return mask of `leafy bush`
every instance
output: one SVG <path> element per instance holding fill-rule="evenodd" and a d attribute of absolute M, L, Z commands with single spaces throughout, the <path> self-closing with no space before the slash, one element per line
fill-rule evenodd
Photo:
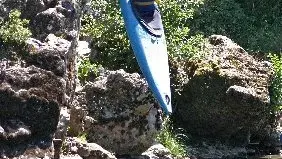
<path fill-rule="evenodd" d="M 274 71 L 274 78 L 272 82 L 270 93 L 271 97 L 271 103 L 274 108 L 274 111 L 281 111 L 282 107 L 282 58 L 275 54 L 269 54 L 269 56 L 273 65 Z"/>
<path fill-rule="evenodd" d="M 12 10 L 9 15 L 8 19 L 5 21 L 0 21 L 0 41 L 2 41 L 6 44 L 11 45 L 21 46 L 20 45 L 24 44 L 25 40 L 26 40 L 32 35 L 30 30 L 27 28 L 29 21 L 25 19 L 21 19 L 20 16 L 21 15 L 20 11 L 16 10 Z"/>
<path fill-rule="evenodd" d="M 162 130 L 160 132 L 157 136 L 157 141 L 161 143 L 163 145 L 170 150 L 171 154 L 177 157 L 183 157 L 187 156 L 186 148 L 185 144 L 181 141 L 185 135 L 183 134 L 175 134 L 172 123 L 168 117 L 164 122 Z"/>
<path fill-rule="evenodd" d="M 85 83 L 88 79 L 91 74 L 96 75 L 98 74 L 98 68 L 101 67 L 97 64 L 91 62 L 89 58 L 90 57 L 83 57 L 78 60 L 78 79 L 83 83 Z"/>
<path fill-rule="evenodd" d="M 87 138 L 88 134 L 85 132 L 81 132 L 78 136 L 77 138 L 83 143 L 87 143 Z"/>
<path fill-rule="evenodd" d="M 193 1 L 189 0 L 162 0 L 162 2 L 160 5 L 163 21 L 165 29 L 166 39 L 167 42 L 169 55 L 173 58 L 182 59 L 193 58 L 191 57 L 199 56 L 203 49 L 202 50 L 203 45 L 206 41 L 201 34 L 194 34 L 196 35 L 191 37 L 190 32 L 188 20 L 193 18 L 196 7 L 197 9 L 203 2 L 203 0 L 197 0 Z"/>
<path fill-rule="evenodd" d="M 199 32 L 207 36 L 214 34 L 218 34 L 227 36 L 243 47 L 250 52 L 275 52 L 277 53 L 281 51 L 282 45 L 281 41 L 282 39 L 282 33 L 281 22 L 282 18 L 281 9 L 282 5 L 281 0 L 260 1 L 254 0 L 247 1 L 243 0 L 207 0 L 197 9 L 193 18 L 189 20 L 190 28 L 192 34 L 198 34 Z"/>
<path fill-rule="evenodd" d="M 109 0 L 102 0 L 98 3 L 95 1 L 92 2 L 92 7 L 95 11 L 95 17 L 89 15 L 85 15 L 83 19 L 82 26 L 82 36 L 91 36 L 93 43 L 93 47 L 97 52 L 97 54 L 93 60 L 96 62 L 109 69 L 116 70 L 122 68 L 129 72 L 133 72 L 139 69 L 136 61 L 130 46 L 130 44 L 126 34 L 124 23 L 119 8 L 119 4 L 117 1 Z"/>

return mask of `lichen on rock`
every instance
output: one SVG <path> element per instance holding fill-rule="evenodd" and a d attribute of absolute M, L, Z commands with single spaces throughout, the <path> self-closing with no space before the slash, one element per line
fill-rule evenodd
<path fill-rule="evenodd" d="M 189 80 L 183 86 L 182 92 L 176 97 L 177 103 L 177 119 L 188 132 L 194 135 L 198 136 L 215 138 L 237 144 L 247 144 L 250 133 L 256 133 L 268 124 L 270 117 L 270 99 L 268 90 L 271 83 L 271 79 L 273 74 L 271 67 L 266 67 L 264 63 L 255 59 L 239 46 L 226 37 L 218 35 L 214 35 L 209 38 L 210 42 L 209 53 L 202 61 L 189 61 L 189 67 L 185 70 L 186 76 Z"/>
<path fill-rule="evenodd" d="M 155 135 L 158 130 L 159 121 L 158 114 L 158 107 L 155 106 L 155 101 L 151 93 L 148 88 L 148 86 L 144 79 L 137 74 L 131 74 L 127 73 L 122 70 L 116 71 L 108 71 L 99 77 L 94 81 L 86 84 L 82 91 L 77 93 L 84 94 L 77 100 L 84 101 L 80 98 L 85 98 L 84 109 L 87 113 L 87 116 L 91 117 L 93 121 L 90 127 L 84 127 L 85 131 L 88 135 L 87 139 L 91 142 L 94 142 L 113 152 L 120 154 L 140 154 L 153 144 Z"/>

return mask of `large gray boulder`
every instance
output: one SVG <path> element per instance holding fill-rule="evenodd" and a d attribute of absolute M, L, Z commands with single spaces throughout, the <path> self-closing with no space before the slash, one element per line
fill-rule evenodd
<path fill-rule="evenodd" d="M 183 66 L 182 69 L 178 68 L 178 70 L 184 70 L 184 73 L 180 74 L 179 78 L 183 80 L 181 92 L 178 92 L 182 95 L 176 95 L 177 105 L 177 112 L 176 118 L 187 131 L 192 134 L 197 136 L 215 138 L 225 141 L 229 141 L 235 144 L 243 144 L 248 142 L 248 138 L 250 134 L 255 133 L 264 128 L 268 125 L 271 118 L 270 113 L 271 109 L 270 104 L 269 87 L 271 83 L 272 73 L 272 69 L 268 62 L 259 61 L 250 55 L 239 46 L 226 37 L 218 35 L 214 35 L 209 38 L 210 43 L 209 48 L 210 53 L 206 58 L 201 61 L 190 61 Z"/>
<path fill-rule="evenodd" d="M 81 91 L 77 92 L 78 102 L 71 114 L 71 118 L 70 129 L 72 130 L 73 126 L 76 127 L 77 131 L 84 131 L 87 135 L 88 141 L 96 143 L 108 150 L 117 154 L 140 154 L 150 147 L 154 142 L 155 135 L 159 128 L 161 123 L 159 112 L 159 108 L 156 106 L 155 101 L 151 93 L 148 89 L 148 86 L 144 79 L 137 74 L 131 74 L 127 73 L 122 70 L 116 71 L 108 71 L 99 77 L 95 81 L 87 83 Z M 79 110 L 79 105 L 83 107 Z M 77 126 L 80 124 L 80 128 Z"/>

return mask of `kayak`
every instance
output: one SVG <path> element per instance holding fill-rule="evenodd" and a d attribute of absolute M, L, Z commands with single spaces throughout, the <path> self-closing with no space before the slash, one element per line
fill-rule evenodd
<path fill-rule="evenodd" d="M 140 68 L 144 76 L 147 81 L 149 86 L 164 112 L 168 115 L 172 113 L 171 100 L 171 96 L 170 81 L 168 59 L 167 51 L 167 47 L 165 39 L 164 31 L 159 11 L 155 2 L 153 6 L 154 9 L 144 13 L 140 11 L 132 1 L 133 0 L 120 0 L 121 11 L 123 16 L 127 33 L 132 47 L 136 58 Z"/>

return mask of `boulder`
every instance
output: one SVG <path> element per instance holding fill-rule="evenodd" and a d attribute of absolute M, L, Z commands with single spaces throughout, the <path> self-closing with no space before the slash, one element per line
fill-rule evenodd
<path fill-rule="evenodd" d="M 159 111 L 160 107 L 156 106 L 156 102 L 151 93 L 145 80 L 137 74 L 131 74 L 127 73 L 122 70 L 116 71 L 107 71 L 96 79 L 95 81 L 87 83 L 81 91 L 77 92 L 77 97 L 78 104 L 71 109 L 78 109 L 77 106 L 82 106 L 81 110 L 84 110 L 85 112 L 80 121 L 84 123 L 84 127 L 82 128 L 87 135 L 88 141 L 96 143 L 108 150 L 120 154 L 140 154 L 150 147 L 154 141 L 155 135 L 159 128 L 161 123 Z M 71 125 L 79 125 L 79 123 L 71 123 Z M 80 111 L 72 111 L 75 112 L 82 112 Z M 80 120 L 70 120 L 73 121 L 78 121 Z"/>
<path fill-rule="evenodd" d="M 40 68 L 50 71 L 52 71 L 55 75 L 63 77 L 65 75 L 66 67 L 65 57 L 67 53 L 70 46 L 70 42 L 64 39 L 57 37 L 53 34 L 49 34 L 44 41 L 45 42 L 42 42 L 33 38 L 29 38 L 27 41 L 27 48 L 29 52 L 29 56 L 25 58 L 26 64 L 28 66 L 33 65 Z"/>
<path fill-rule="evenodd" d="M 52 137 L 56 133 L 55 137 L 63 139 L 66 134 L 70 117 L 67 109 L 60 109 L 65 106 L 72 101 L 69 97 L 74 88 L 72 82 L 75 78 L 75 64 L 73 56 L 67 56 L 70 54 L 75 55 L 76 51 L 76 39 L 78 28 L 77 13 L 74 9 L 74 5 L 71 0 L 2 0 L 0 3 L 0 19 L 4 19 L 12 9 L 18 9 L 22 13 L 21 17 L 30 20 L 30 28 L 33 34 L 31 38 L 26 41 L 28 47 L 19 47 L 7 46 L 1 42 L 0 47 L 0 144 L 0 158 L 10 157 L 23 158 L 41 158 L 52 157 L 54 149 L 52 146 Z"/>
<path fill-rule="evenodd" d="M 169 150 L 162 145 L 161 144 L 158 144 L 151 146 L 149 149 L 142 153 L 143 158 L 146 159 L 173 159 L 173 156 L 171 155 Z"/>
<path fill-rule="evenodd" d="M 0 84 L 0 111 L 1 125 L 7 133 L 5 134 L 9 134 L 9 127 L 13 128 L 17 130 L 21 130 L 25 127 L 24 134 L 28 134 L 33 136 L 42 135 L 49 135 L 53 133 L 56 129 L 58 121 L 59 113 L 59 106 L 63 103 L 64 99 L 65 91 L 65 84 L 62 78 L 56 76 L 51 72 L 44 70 L 31 66 L 32 67 L 23 68 L 11 67 L 6 69 L 4 77 Z M 10 120 L 15 122 L 7 122 Z"/>
<path fill-rule="evenodd" d="M 271 65 L 267 62 L 260 61 L 251 56 L 242 48 L 226 37 L 218 35 L 214 35 L 209 38 L 210 43 L 209 47 L 209 54 L 202 61 L 190 61 L 183 65 L 180 70 L 184 70 L 180 78 L 184 79 L 179 94 L 181 95 L 176 94 L 177 107 L 176 114 L 177 121 L 181 122 L 181 127 L 185 128 L 190 133 L 197 136 L 215 138 L 225 141 L 235 142 L 233 144 L 242 144 L 247 143 L 250 133 L 254 133 L 259 131 L 269 124 L 270 114 L 270 103 L 269 88 L 273 74 Z"/>
<path fill-rule="evenodd" d="M 7 60 L 4 65 L 1 65 L 0 79 L 0 153 L 1 157 L 18 157 L 23 158 L 52 156 L 52 135 L 56 132 L 60 112 L 60 108 L 65 102 L 65 82 L 63 78 L 55 75 L 54 73 L 32 66 L 24 68 L 17 65 L 9 65 L 9 60 Z"/>
<path fill-rule="evenodd" d="M 28 19 L 32 19 L 39 13 L 43 11 L 48 8 L 47 7 L 46 0 L 26 0 L 25 4 L 22 10 L 22 14 L 24 18 Z"/>
<path fill-rule="evenodd" d="M 32 20 L 32 28 L 33 36 L 41 40 L 47 37 L 47 35 L 52 34 L 62 36 L 69 40 L 71 40 L 77 35 L 73 35 L 75 31 L 73 30 L 75 26 L 74 24 L 76 21 L 76 14 L 75 9 L 72 4 L 72 2 L 65 0 L 67 1 L 59 1 L 57 5 L 52 8 L 49 8 L 43 11 L 38 13 Z"/>
<path fill-rule="evenodd" d="M 64 140 L 65 149 L 64 154 L 67 156 L 75 155 L 75 154 L 84 158 L 85 159 L 116 159 L 116 157 L 110 152 L 106 150 L 97 144 L 95 143 L 87 143 L 86 141 L 82 141 L 80 138 L 74 137 L 67 137 L 65 141 Z"/>
<path fill-rule="evenodd" d="M 78 147 L 78 154 L 86 159 L 93 159 L 97 158 L 102 159 L 116 159 L 116 158 L 113 154 L 106 150 L 102 148 L 102 147 L 95 143 L 88 143 L 82 146 Z"/>

